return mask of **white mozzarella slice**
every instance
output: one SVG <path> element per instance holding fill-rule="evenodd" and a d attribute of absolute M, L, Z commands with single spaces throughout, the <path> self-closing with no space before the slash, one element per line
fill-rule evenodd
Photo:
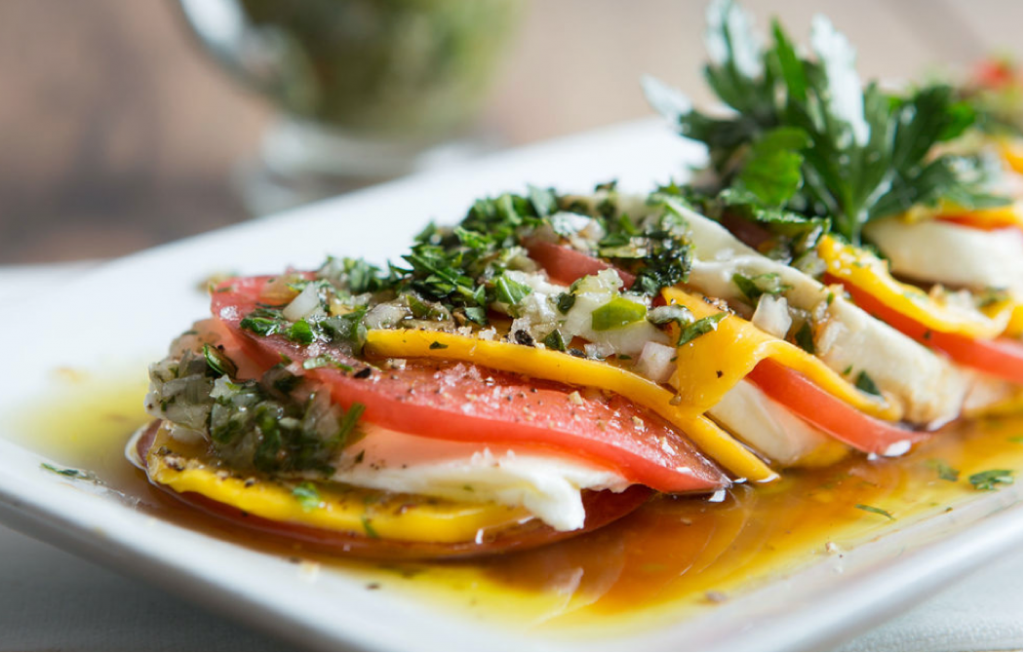
<path fill-rule="evenodd" d="M 530 448 L 492 448 L 482 444 L 439 440 L 399 433 L 377 427 L 370 427 L 370 431 L 364 439 L 345 450 L 337 462 L 333 480 L 354 485 L 393 492 L 415 494 L 459 501 L 478 502 L 493 502 L 512 507 L 523 507 L 547 524 L 560 531 L 576 530 L 584 525 L 585 514 L 581 494 L 584 489 L 624 491 L 630 484 L 616 472 L 585 461 Z"/>
<path fill-rule="evenodd" d="M 987 231 L 941 221 L 931 220 L 911 223 L 898 218 L 889 218 L 869 223 L 864 230 L 866 234 L 888 258 L 893 272 L 917 280 L 976 290 L 991 288 L 1006 289 L 1016 301 L 1024 300 L 1024 261 L 1021 232 L 1016 229 Z"/>
<path fill-rule="evenodd" d="M 743 302 L 744 298 L 733 280 L 736 272 L 751 277 L 766 274 L 777 274 L 782 284 L 790 288 L 783 293 L 789 306 L 820 317 L 825 325 L 815 333 L 818 355 L 831 369 L 842 374 L 852 365 L 854 371 L 867 373 L 878 387 L 900 403 L 905 420 L 919 424 L 938 424 L 958 416 L 970 381 L 958 367 L 883 322 L 872 317 L 813 278 L 783 263 L 767 258 L 744 244 L 718 223 L 680 206 L 678 210 L 689 222 L 694 259 L 688 284 L 709 296 L 722 298 L 732 302 Z"/>
<path fill-rule="evenodd" d="M 750 382 L 742 381 L 725 394 L 719 403 L 708 411 L 713 418 L 746 443 L 772 460 L 785 466 L 797 464 L 828 441 L 829 436 L 792 414 L 786 407 L 771 399 Z"/>

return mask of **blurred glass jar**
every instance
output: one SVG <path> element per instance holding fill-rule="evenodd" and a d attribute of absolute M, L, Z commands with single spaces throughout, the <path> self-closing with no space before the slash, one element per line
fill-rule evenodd
<path fill-rule="evenodd" d="M 273 101 L 283 117 L 265 136 L 260 164 L 264 169 L 249 169 L 246 183 L 267 188 L 242 188 L 249 203 L 258 213 L 332 193 L 341 184 L 358 185 L 427 167 L 442 160 L 464 158 L 480 148 L 479 139 L 467 136 L 482 105 L 501 54 L 522 9 L 523 0 L 180 0 L 187 21 L 217 60 L 247 86 Z M 254 195 L 268 194 L 298 195 L 261 201 Z"/>

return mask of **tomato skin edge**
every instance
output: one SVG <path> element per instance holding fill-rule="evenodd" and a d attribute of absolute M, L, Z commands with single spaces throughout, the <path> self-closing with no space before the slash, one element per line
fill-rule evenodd
<path fill-rule="evenodd" d="M 757 386 L 767 395 L 785 406 L 795 415 L 833 437 L 863 452 L 881 455 L 890 455 L 905 443 L 910 444 L 929 438 L 931 432 L 906 429 L 864 414 L 826 392 L 804 376 L 770 359 L 766 359 L 758 364 L 746 378 Z"/>

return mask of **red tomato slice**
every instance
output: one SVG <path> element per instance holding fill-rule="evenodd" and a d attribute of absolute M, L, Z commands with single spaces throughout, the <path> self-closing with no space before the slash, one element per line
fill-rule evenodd
<path fill-rule="evenodd" d="M 758 364 L 746 378 L 757 386 L 770 397 L 786 406 L 794 414 L 839 440 L 861 451 L 878 454 L 903 453 L 901 445 L 915 442 L 931 437 L 929 432 L 906 429 L 864 414 L 820 388 L 804 376 L 770 359 L 766 359 Z"/>
<path fill-rule="evenodd" d="M 546 545 L 600 528 L 630 513 L 648 500 L 653 492 L 642 486 L 632 486 L 622 493 L 585 491 L 582 498 L 586 515 L 584 527 L 573 531 L 557 531 L 535 519 L 494 534 L 484 540 L 453 543 L 412 542 L 367 537 L 363 534 L 314 528 L 261 518 L 193 492 L 179 493 L 166 486 L 154 483 L 156 487 L 176 499 L 219 518 L 224 518 L 272 537 L 281 537 L 280 543 L 291 550 L 297 539 L 313 550 L 377 559 L 452 559 L 519 551 Z M 160 424 L 154 420 L 137 444 L 137 453 L 144 461 Z"/>
<path fill-rule="evenodd" d="M 603 270 L 613 268 L 611 264 L 568 247 L 540 240 L 532 240 L 526 243 L 526 247 L 532 259 L 539 263 L 553 280 L 563 284 L 568 285 L 585 276 L 594 275 Z M 631 288 L 635 280 L 635 276 L 624 271 L 616 269 L 626 288 Z"/>
<path fill-rule="evenodd" d="M 621 397 L 479 367 L 470 364 L 428 360 L 409 360 L 401 369 L 380 369 L 332 350 L 334 358 L 357 369 L 358 375 L 331 368 L 319 368 L 305 372 L 330 387 L 333 400 L 344 408 L 358 402 L 365 406 L 364 420 L 400 432 L 431 438 L 512 445 L 518 443 L 549 448 L 614 469 L 629 481 L 671 493 L 709 490 L 729 485 L 728 478 L 665 420 Z M 267 278 L 236 279 L 213 295 L 213 313 L 228 327 L 249 357 L 268 368 L 280 361 L 283 354 L 297 363 L 326 352 L 326 346 L 301 347 L 279 336 L 263 337 L 241 328 L 238 322 L 253 309 Z"/>
<path fill-rule="evenodd" d="M 933 331 L 883 303 L 875 297 L 851 284 L 844 286 L 859 307 L 924 345 L 946 353 L 954 361 L 1020 385 L 1024 374 L 1024 350 L 1020 341 L 1009 338 L 999 338 L 992 340 L 973 339 L 960 335 Z M 837 279 L 827 275 L 825 281 L 830 284 L 842 282 Z"/>

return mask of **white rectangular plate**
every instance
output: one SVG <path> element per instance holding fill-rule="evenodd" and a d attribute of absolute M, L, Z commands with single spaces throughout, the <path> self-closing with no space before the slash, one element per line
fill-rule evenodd
<path fill-rule="evenodd" d="M 195 287 L 211 273 L 229 270 L 243 274 L 275 272 L 289 265 L 304 269 L 318 265 L 327 253 L 365 257 L 377 262 L 399 255 L 429 219 L 454 223 L 477 196 L 524 189 L 528 183 L 584 192 L 598 182 L 617 178 L 622 189 L 644 191 L 685 173 L 684 163 L 700 160 L 700 150 L 671 135 L 664 125 L 652 120 L 501 154 L 468 166 L 417 176 L 130 256 L 100 267 L 58 291 L 5 307 L 0 338 L 7 345 L 0 405 L 0 518 L 14 527 L 79 554 L 144 577 L 186 597 L 300 644 L 325 648 L 442 649 L 786 649 L 827 646 L 907 606 L 1021 539 L 1021 511 L 1002 509 L 1020 500 L 1019 483 L 1008 491 L 988 493 L 946 515 L 920 522 L 846 554 L 839 576 L 836 561 L 823 562 L 728 603 L 701 618 L 598 641 L 579 634 L 567 639 L 522 629 L 495 629 L 413 597 L 366 591 L 363 580 L 327 568 L 312 582 L 287 561 L 153 518 L 113 493 L 89 492 L 60 476 L 40 469 L 43 458 L 17 444 L 32 435 L 17 417 L 51 386 L 53 369 L 75 368 L 101 376 L 104 370 L 123 370 L 161 357 L 171 339 L 207 311 L 207 300 Z M 770 597 L 785 591 L 785 605 Z"/>

